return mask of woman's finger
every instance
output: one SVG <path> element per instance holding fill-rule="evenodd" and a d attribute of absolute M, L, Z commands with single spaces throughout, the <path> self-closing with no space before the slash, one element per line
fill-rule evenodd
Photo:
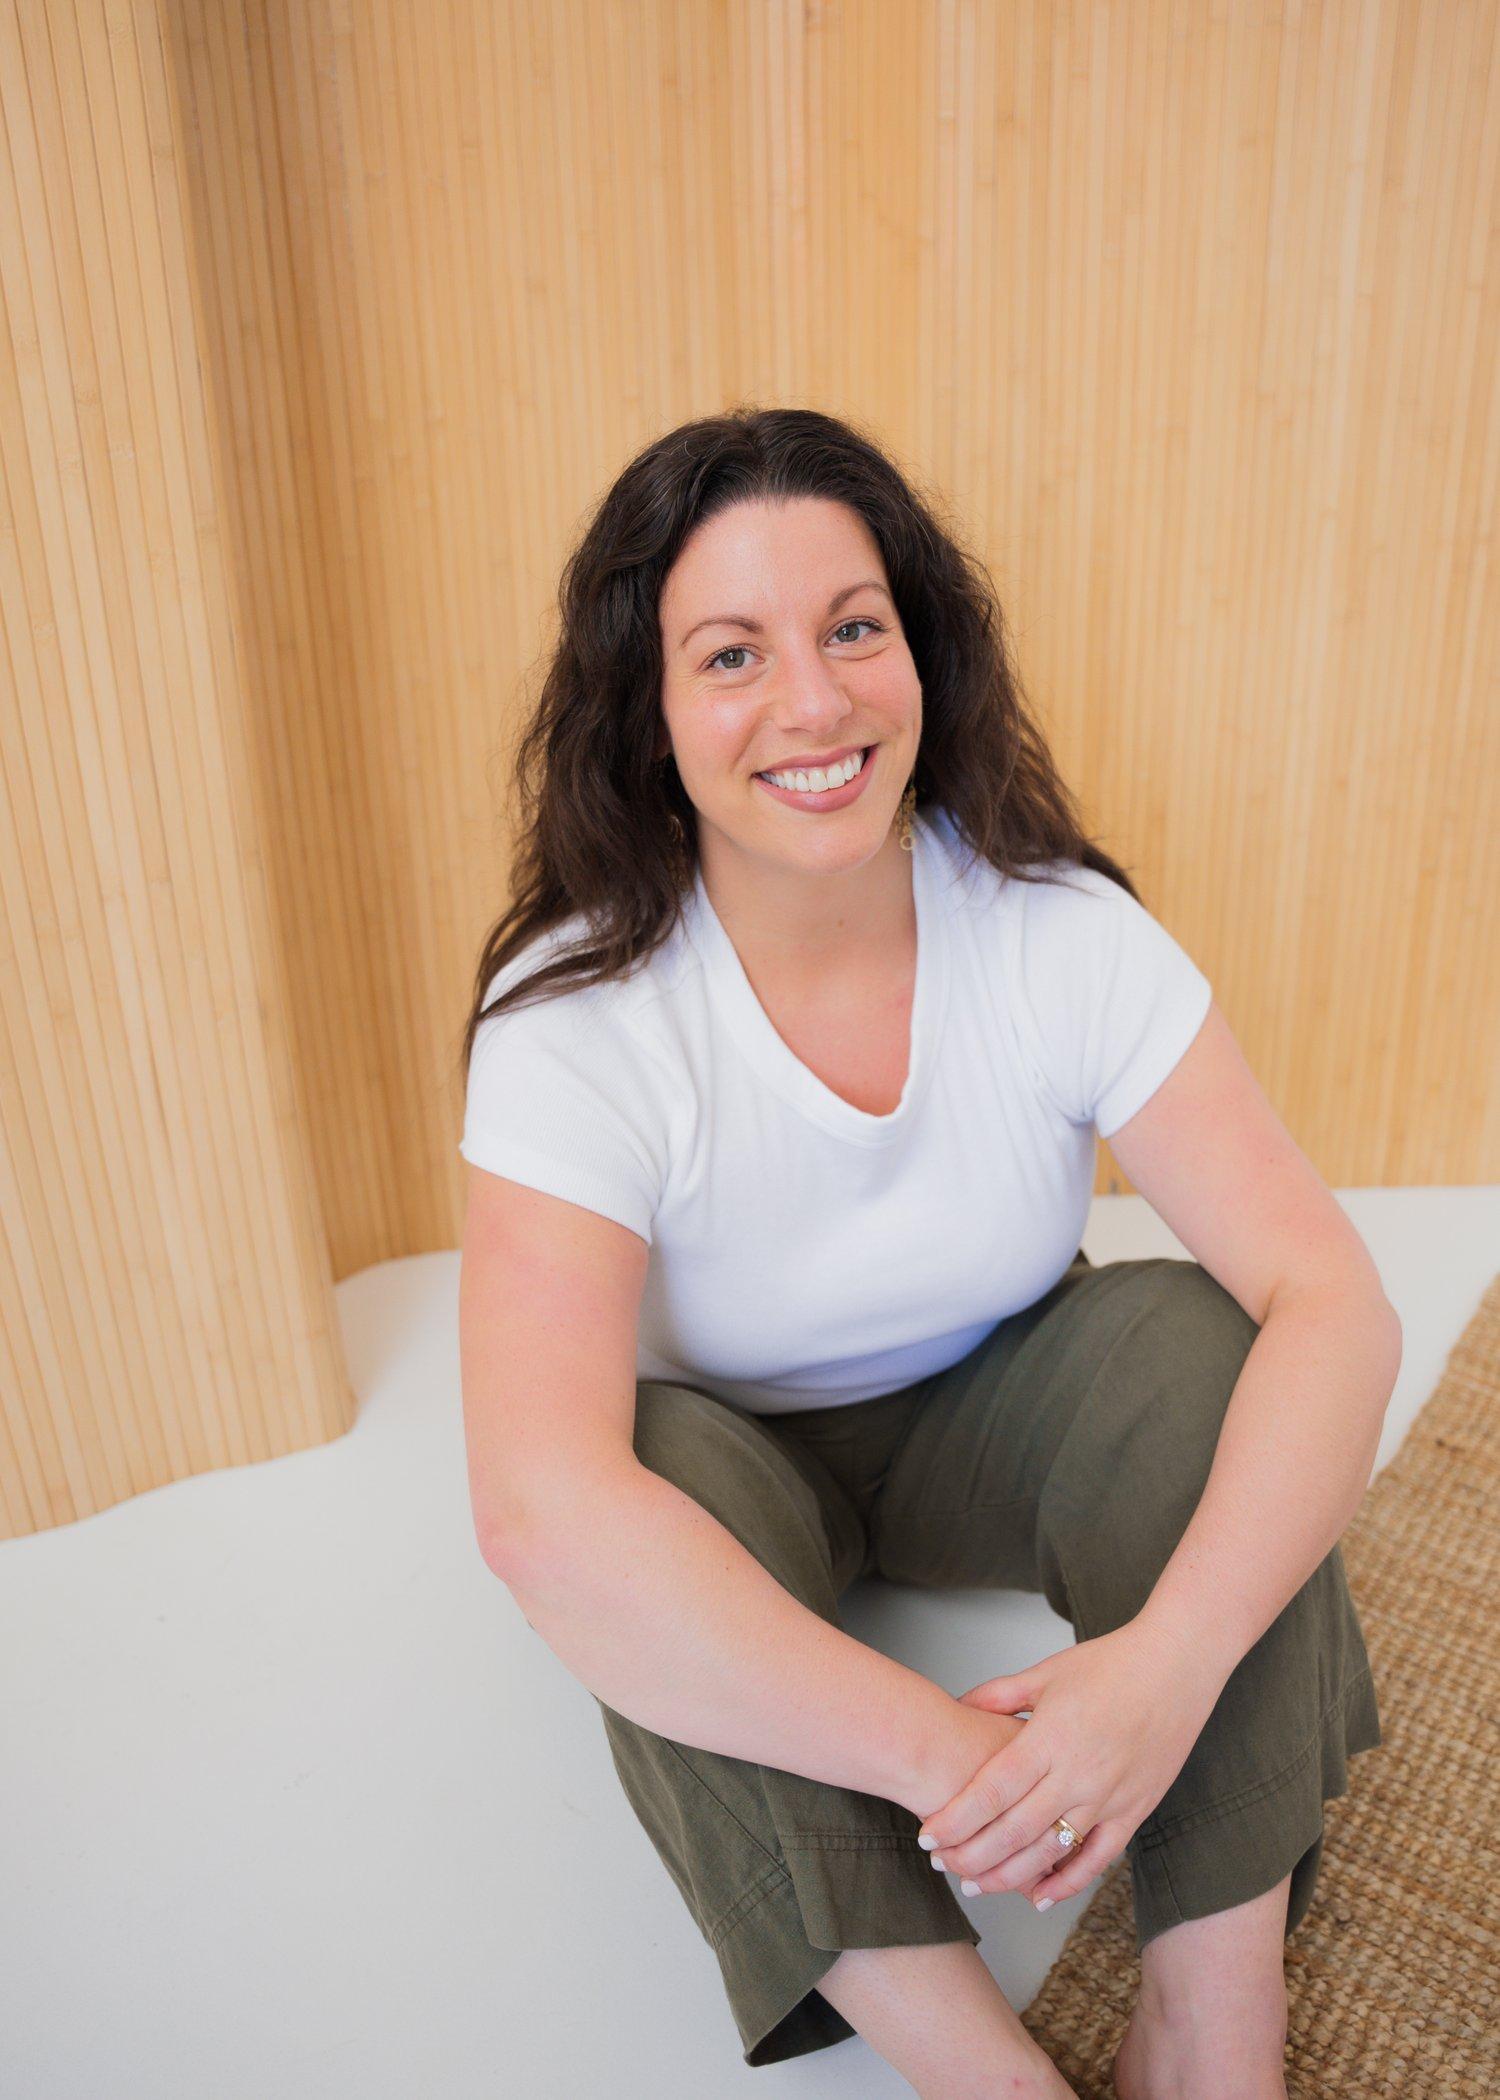
<path fill-rule="evenodd" d="M 1077 1894 L 1124 1852 L 1127 1839 L 1122 1838 L 1121 1831 L 1127 1827 L 1106 1820 L 1094 1827 L 1072 1857 L 1061 1862 L 1028 1892 L 1029 1899 L 1040 1908 L 1048 1908 L 1054 1902 Z"/>
<path fill-rule="evenodd" d="M 924 1849 L 937 1853 L 956 1849 L 974 1840 L 992 1824 L 1009 1825 L 1010 1849 L 1014 1849 L 1039 1834 L 1036 1824 L 1027 1821 L 1025 1802 L 1047 1775 L 1048 1766 L 1043 1744 L 1029 1740 L 1030 1730 L 1025 1729 L 1000 1751 L 987 1760 L 960 1791 L 943 1808 L 927 1818 L 918 1838 Z M 992 1865 L 998 1854 L 992 1851 L 980 1863 Z"/>
<path fill-rule="evenodd" d="M 1040 1838 L 990 1868 L 962 1877 L 961 1884 L 964 1893 L 970 1895 L 999 1893 L 1019 1889 L 1030 1891 L 1040 1878 L 1049 1875 L 1083 1847 L 1066 1845 L 1058 1832 L 1050 1827 Z M 1071 1816 L 1067 1819 L 1077 1829 L 1078 1822 Z"/>
<path fill-rule="evenodd" d="M 1009 1858 L 1018 1857 L 1051 1838 L 1060 1857 L 1067 1849 L 1052 1826 L 1061 1812 L 1056 1807 L 1057 1794 L 1051 1785 L 1039 1784 L 1004 1812 L 995 1813 L 969 1836 L 936 1848 L 932 1863 L 972 1880 L 998 1868 Z M 1090 1812 L 1068 1813 L 1068 1819 L 1081 1837 L 1091 1825 Z M 1058 1857 L 1047 1858 L 1048 1868 L 1058 1863 Z"/>

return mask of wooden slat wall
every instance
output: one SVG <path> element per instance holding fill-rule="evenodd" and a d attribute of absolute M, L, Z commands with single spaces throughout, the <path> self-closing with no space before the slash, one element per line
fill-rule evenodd
<path fill-rule="evenodd" d="M 11 1536 L 69 1521 L 175 1477 L 322 1442 L 352 1419 L 329 1285 L 370 1263 L 454 1245 L 460 1208 L 458 1041 L 478 939 L 503 894 L 502 756 L 533 683 L 559 568 L 582 514 L 637 445 L 684 418 L 746 398 L 846 411 L 874 429 L 992 565 L 1016 628 L 1024 673 L 1091 823 L 1203 968 L 1279 1111 L 1332 1184 L 1480 1182 L 1500 1176 L 1496 511 L 1499 44 L 1494 0 L 1337 0 L 1305 6 L 923 0 L 240 0 L 0 0 L 0 456 L 4 463 L 0 881 L 0 1521 Z"/>
<path fill-rule="evenodd" d="M 290 1051 L 290 995 L 266 870 L 291 843 L 255 792 L 262 724 L 234 650 L 231 564 L 216 493 L 215 416 L 205 391 L 183 162 L 166 56 L 151 8 L 0 4 L 0 277 L 7 325 L 0 332 L 0 597 L 5 673 L 0 741 L 0 1518 L 8 1538 L 73 1520 L 176 1478 L 328 1441 L 353 1416 L 333 1305 L 327 1241 Z"/>

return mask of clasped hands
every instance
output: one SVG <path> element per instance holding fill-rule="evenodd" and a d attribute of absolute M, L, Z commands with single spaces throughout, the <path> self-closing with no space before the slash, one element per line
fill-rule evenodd
<path fill-rule="evenodd" d="M 1197 1654 L 1177 1633 L 1138 1616 L 1112 1632 L 1076 1643 L 1015 1674 L 991 1678 L 964 1693 L 959 1703 L 1013 1716 L 1031 1710 L 1017 1734 L 982 1764 L 944 1806 L 924 1815 L 918 1840 L 933 1853 L 933 1864 L 963 1877 L 967 1894 L 1022 1890 L 1040 1907 L 1078 1892 L 1119 1855 L 1177 1777 L 1221 1692 L 1228 1675 L 1209 1643 Z M 1083 1843 L 1065 1854 L 1052 1824 L 1062 1816 L 1078 1831 Z"/>

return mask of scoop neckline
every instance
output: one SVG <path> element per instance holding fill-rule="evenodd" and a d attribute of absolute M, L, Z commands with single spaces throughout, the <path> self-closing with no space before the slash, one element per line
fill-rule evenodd
<path fill-rule="evenodd" d="M 910 1125 L 929 1087 L 946 1005 L 949 973 L 947 931 L 933 863 L 937 843 L 925 812 L 913 814 L 913 894 L 916 917 L 917 951 L 906 1080 L 898 1104 L 885 1115 L 872 1114 L 843 1099 L 805 1064 L 779 1034 L 751 984 L 738 953 L 709 898 L 700 869 L 696 871 L 689 931 L 733 1040 L 762 1078 L 809 1119 L 833 1134 L 857 1143 L 876 1145 L 892 1142 Z"/>

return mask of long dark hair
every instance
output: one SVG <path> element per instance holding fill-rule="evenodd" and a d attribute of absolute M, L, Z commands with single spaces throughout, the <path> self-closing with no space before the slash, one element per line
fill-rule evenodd
<path fill-rule="evenodd" d="M 654 757 L 662 734 L 659 594 L 683 544 L 701 522 L 744 500 L 832 499 L 860 513 L 878 545 L 922 691 L 922 728 L 914 775 L 917 804 L 946 808 L 968 850 L 1017 880 L 1042 880 L 1028 865 L 1060 859 L 1097 870 L 1140 899 L 1125 869 L 1083 835 L 1073 800 L 1025 703 L 1003 613 L 989 575 L 874 442 L 848 423 L 806 408 L 741 408 L 681 425 L 638 452 L 608 488 L 564 568 L 559 587 L 560 630 L 539 698 L 518 745 L 513 777 L 518 810 L 508 906 L 483 940 L 461 1052 L 465 1074 L 480 1021 L 515 1004 L 625 974 L 670 934 L 697 864 L 695 813 L 671 758 Z M 583 934 L 482 1005 L 493 975 L 534 939 L 581 913 Z M 685 846 L 673 837 L 672 814 L 683 826 Z"/>

